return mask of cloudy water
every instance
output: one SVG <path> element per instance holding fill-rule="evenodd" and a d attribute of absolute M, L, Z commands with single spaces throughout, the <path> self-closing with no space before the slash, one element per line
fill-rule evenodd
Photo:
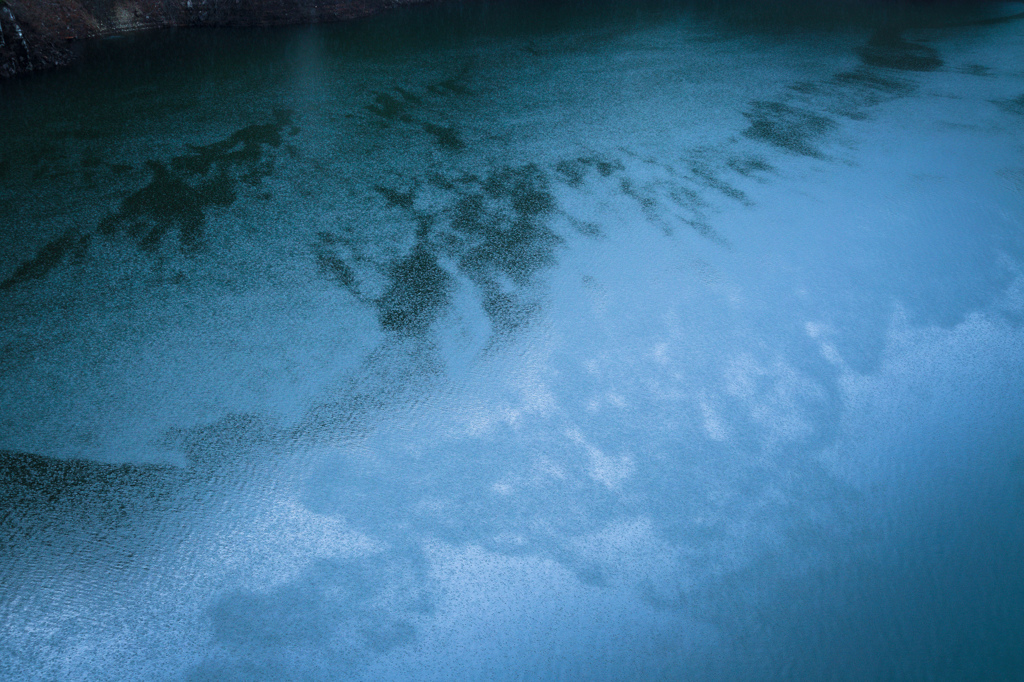
<path fill-rule="evenodd" d="M 509 679 L 874 680 L 1024 680 L 1024 44 L 1024 4 L 902 8 L 845 4 L 824 7 L 505 3 L 445 4 L 338 26 L 148 34 L 94 44 L 76 69 L 0 84 L 0 678 L 15 680 Z"/>

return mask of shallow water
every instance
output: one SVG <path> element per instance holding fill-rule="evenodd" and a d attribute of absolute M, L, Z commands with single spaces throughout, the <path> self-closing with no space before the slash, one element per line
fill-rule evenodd
<path fill-rule="evenodd" d="M 140 36 L 93 45 L 78 69 L 0 85 L 0 675 L 5 679 L 900 679 L 1024 679 L 1024 183 L 1024 20 L 1004 20 L 1024 5 L 892 10 L 850 5 L 800 12 L 738 6 L 479 3 L 403 11 L 348 25 L 264 31 L 195 31 Z"/>

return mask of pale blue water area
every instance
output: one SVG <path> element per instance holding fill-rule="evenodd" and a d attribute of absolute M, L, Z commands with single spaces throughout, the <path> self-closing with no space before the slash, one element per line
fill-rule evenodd
<path fill-rule="evenodd" d="M 97 43 L 75 70 L 0 84 L 0 678 L 14 680 L 1024 680 L 1024 24 L 1021 4 L 903 9 L 841 5 L 766 12 L 745 6 L 504 3 L 452 4 L 395 13 L 347 25 L 260 31 L 181 31 Z"/>

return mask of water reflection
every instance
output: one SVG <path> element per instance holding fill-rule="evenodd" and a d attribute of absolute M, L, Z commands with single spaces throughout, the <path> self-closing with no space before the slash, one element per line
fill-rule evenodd
<path fill-rule="evenodd" d="M 1021 79 L 1003 56 L 1023 48 L 1001 22 L 952 30 L 970 12 L 899 7 L 882 19 L 863 8 L 713 13 L 693 6 L 449 5 L 363 25 L 279 33 L 282 44 L 211 34 L 205 57 L 180 55 L 186 73 L 208 58 L 207 93 L 168 68 L 149 95 L 110 73 L 84 81 L 112 96 L 129 86 L 147 115 L 124 124 L 41 118 L 34 133 L 17 123 L 0 159 L 0 202 L 14 220 L 3 272 L 0 580 L 13 588 L 0 601 L 11 677 L 102 677 L 112 670 L 165 679 L 429 678 L 458 664 L 468 677 L 602 678 L 823 679 L 840 669 L 862 679 L 885 677 L 896 654 L 909 678 L 936 673 L 935 654 L 966 635 L 955 605 L 917 582 L 973 595 L 976 619 L 1020 633 L 1019 615 L 992 615 L 1023 593 L 1006 568 L 1020 559 L 1013 511 L 1020 509 L 1020 197 L 1018 160 Z M 1017 649 L 1001 641 L 975 670 L 1020 669 Z M 969 547 L 1000 575 L 945 558 L 944 547 Z M 986 519 L 981 539 L 961 532 L 948 513 Z M 3 106 L 46 112 L 46 88 Z M 899 637 L 944 623 L 918 647 L 901 648 Z M 78 88 L 77 74 L 47 87 Z"/>

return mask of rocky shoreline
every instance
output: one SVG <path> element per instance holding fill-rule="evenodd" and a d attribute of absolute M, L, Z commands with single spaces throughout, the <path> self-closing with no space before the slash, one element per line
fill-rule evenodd
<path fill-rule="evenodd" d="M 198 26 L 231 26 L 244 27 L 339 21 L 365 16 L 398 6 L 424 3 L 431 0 L 0 0 L 0 79 L 65 66 L 73 62 L 77 54 L 75 43 L 81 40 L 158 28 Z"/>

